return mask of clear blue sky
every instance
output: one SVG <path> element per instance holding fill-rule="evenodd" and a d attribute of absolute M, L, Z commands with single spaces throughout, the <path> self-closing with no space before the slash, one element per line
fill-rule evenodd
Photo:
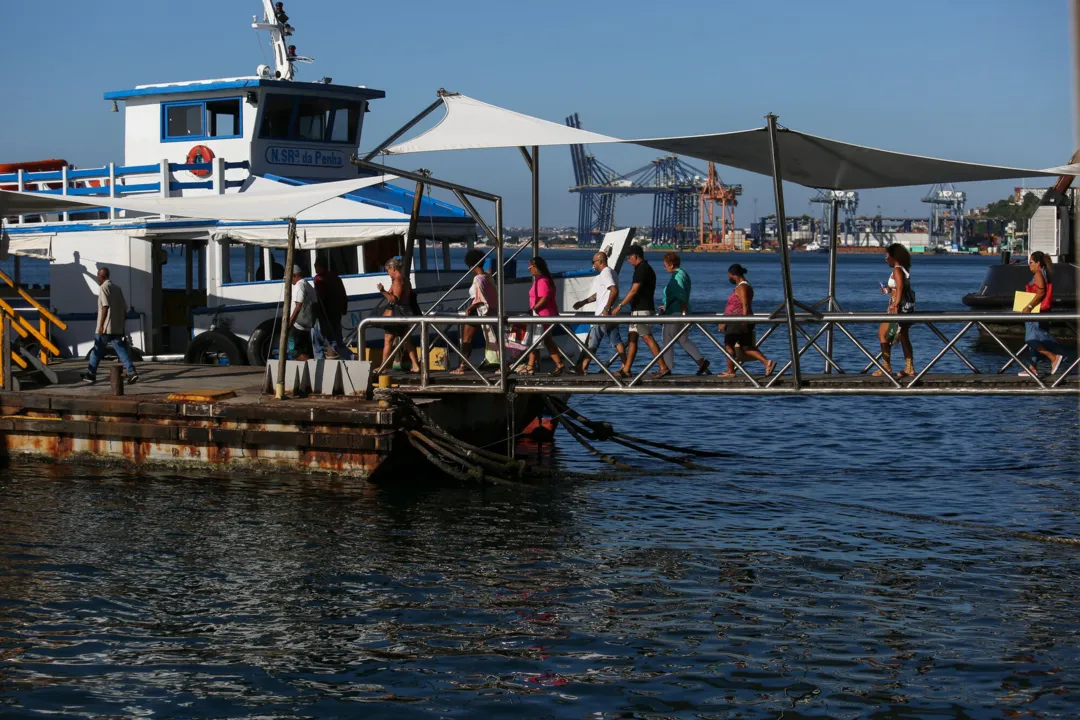
<path fill-rule="evenodd" d="M 286 3 L 300 53 L 317 58 L 315 66 L 301 66 L 300 80 L 332 76 L 337 83 L 362 84 L 388 92 L 367 117 L 362 146 L 371 147 L 432 100 L 440 86 L 554 122 L 577 110 L 586 128 L 623 138 L 714 132 L 754 127 L 772 110 L 785 126 L 851 142 L 954 159 L 1030 167 L 1065 164 L 1073 149 L 1067 0 L 744 1 L 684 0 L 669 3 L 607 0 L 359 2 L 355 0 L 292 0 Z M 262 8 L 258 0 L 101 0 L 89 4 L 66 0 L 5 3 L 4 41 L 0 46 L 4 106 L 0 163 L 59 156 L 85 168 L 123 159 L 122 114 L 111 114 L 101 93 L 139 84 L 250 75 L 264 60 L 249 21 Z M 407 156 L 396 160 L 407 168 L 429 167 L 442 176 L 503 194 L 508 225 L 529 223 L 529 175 L 516 149 Z M 573 177 L 567 149 L 543 150 L 542 224 L 576 224 L 577 199 L 566 191 Z M 923 187 L 862 193 L 860 212 L 924 217 Z M 721 167 L 721 178 L 746 187 L 736 221 L 749 223 L 756 197 L 759 215 L 772 211 L 769 179 Z M 644 164 L 657 154 L 644 149 L 596 147 L 597 157 L 623 172 Z M 1013 182 L 968 184 L 969 207 L 1007 195 Z M 649 199 L 620 199 L 618 218 L 623 223 L 648 223 Z M 788 214 L 807 212 L 809 191 L 788 186 Z"/>

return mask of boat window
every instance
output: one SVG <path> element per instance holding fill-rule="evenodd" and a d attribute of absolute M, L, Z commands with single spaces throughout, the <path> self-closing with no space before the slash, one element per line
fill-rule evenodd
<path fill-rule="evenodd" d="M 230 98 L 206 102 L 206 115 L 208 130 L 207 136 L 213 138 L 219 138 L 238 137 L 242 135 L 241 128 L 241 103 L 239 98 Z"/>
<path fill-rule="evenodd" d="M 293 98 L 282 95 L 268 94 L 263 104 L 263 113 L 260 136 L 270 138 L 288 138 L 293 106 Z"/>
<path fill-rule="evenodd" d="M 308 96 L 288 96 L 271 94 L 265 98 L 260 133 L 261 137 L 313 142 L 329 142 L 356 145 L 365 106 L 363 102 Z"/>
<path fill-rule="evenodd" d="M 183 138 L 190 139 L 203 137 L 203 103 L 189 103 L 187 104 L 168 104 L 164 106 L 165 116 L 165 138 Z"/>
<path fill-rule="evenodd" d="M 332 136 L 328 139 L 334 142 L 348 143 L 355 146 L 357 142 L 359 124 L 363 113 L 363 104 L 359 102 L 350 102 L 338 106 L 335 110 L 332 131 Z"/>
<path fill-rule="evenodd" d="M 242 136 L 241 119 L 242 115 L 240 98 L 221 98 L 204 101 L 190 101 L 162 104 L 162 140 L 192 140 L 216 138 L 233 138 Z"/>
<path fill-rule="evenodd" d="M 317 257 L 327 263 L 330 270 L 337 275 L 354 275 L 360 273 L 357 246 L 343 246 L 339 247 L 329 248 L 318 251 Z"/>
<path fill-rule="evenodd" d="M 296 136 L 300 139 L 321 142 L 328 140 L 327 131 L 330 126 L 332 113 L 331 100 L 322 98 L 298 98 L 298 105 Z"/>

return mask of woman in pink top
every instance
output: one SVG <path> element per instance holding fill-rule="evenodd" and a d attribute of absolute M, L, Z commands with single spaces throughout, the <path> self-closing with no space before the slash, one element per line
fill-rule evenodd
<path fill-rule="evenodd" d="M 529 270 L 534 279 L 529 294 L 531 312 L 537 316 L 552 317 L 559 315 L 555 285 L 545 259 L 536 255 L 529 263 Z M 568 370 L 552 337 L 549 335 L 544 338 L 544 343 L 555 366 L 552 376 L 556 376 Z M 527 375 L 532 375 L 539 360 L 539 351 L 534 351 L 530 353 L 526 368 L 522 372 Z M 547 331 L 547 325 L 534 326 L 541 332 Z"/>

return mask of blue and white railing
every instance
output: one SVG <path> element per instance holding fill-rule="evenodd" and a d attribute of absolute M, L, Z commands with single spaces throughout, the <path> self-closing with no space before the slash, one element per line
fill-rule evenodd
<path fill-rule="evenodd" d="M 249 161 L 227 162 L 221 157 L 205 163 L 172 163 L 165 159 L 156 164 L 121 166 L 113 163 L 101 168 L 79 169 L 69 166 L 53 171 L 26 172 L 22 170 L 12 173 L 0 174 L 0 186 L 12 186 L 19 191 L 66 196 L 99 196 L 103 199 L 135 195 L 156 194 L 162 197 L 170 197 L 185 190 L 209 190 L 223 195 L 228 189 L 243 186 L 245 179 L 226 180 L 226 172 L 230 170 L 249 170 Z M 115 220 L 118 212 L 105 201 L 101 206 L 63 213 L 62 220 L 66 222 L 73 216 L 108 211 L 108 220 Z M 174 174 L 179 172 L 208 173 L 206 178 L 192 181 L 178 180 Z M 26 222 L 32 217 L 37 224 L 44 221 L 42 216 L 18 216 L 17 225 Z"/>

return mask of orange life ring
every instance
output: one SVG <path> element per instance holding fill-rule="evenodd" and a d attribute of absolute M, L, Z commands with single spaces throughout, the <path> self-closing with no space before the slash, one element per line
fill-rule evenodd
<path fill-rule="evenodd" d="M 187 155 L 186 160 L 186 164 L 207 163 L 212 162 L 215 156 L 211 149 L 204 145 L 197 145 L 192 147 Z M 211 170 L 189 170 L 194 176 L 201 178 L 205 178 L 211 175 Z"/>

